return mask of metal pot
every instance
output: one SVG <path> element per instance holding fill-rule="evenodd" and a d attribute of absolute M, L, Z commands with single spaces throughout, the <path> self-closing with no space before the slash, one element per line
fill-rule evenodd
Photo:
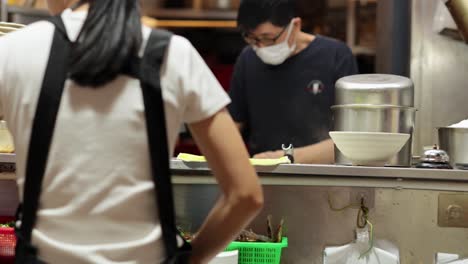
<path fill-rule="evenodd" d="M 452 166 L 461 169 L 468 169 L 468 128 L 441 127 L 438 130 L 438 136 L 440 148 L 444 149 L 450 157 L 450 162 Z"/>
<path fill-rule="evenodd" d="M 385 74 L 361 74 L 357 75 L 347 76 L 340 79 L 336 82 L 336 105 L 359 104 L 384 105 L 409 106 L 410 107 L 414 106 L 414 86 L 411 79 L 401 76 Z"/>
<path fill-rule="evenodd" d="M 414 128 L 416 108 L 411 107 L 388 105 L 374 105 L 352 104 L 350 105 L 337 105 L 331 107 L 333 114 L 333 131 L 340 131 L 376 132 L 401 133 L 409 133 L 411 137 L 399 153 L 386 165 L 389 166 L 411 166 L 412 156 L 412 137 Z M 344 157 L 339 151 L 335 151 L 335 164 L 349 165 L 352 163 Z"/>

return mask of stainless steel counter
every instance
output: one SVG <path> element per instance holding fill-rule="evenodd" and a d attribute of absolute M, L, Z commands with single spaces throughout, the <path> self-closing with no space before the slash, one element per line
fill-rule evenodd
<path fill-rule="evenodd" d="M 453 181 L 451 180 L 468 182 L 468 170 L 433 170 L 414 168 L 380 167 L 343 166 L 333 165 L 319 165 L 297 164 L 283 164 L 276 166 L 260 166 L 256 167 L 257 171 L 261 176 L 263 174 L 315 176 L 335 176 L 358 177 L 394 178 L 409 179 L 432 180 Z M 207 163 L 200 163 L 194 162 L 188 163 L 174 158 L 171 162 L 171 167 L 174 172 L 184 172 L 197 171 L 197 174 L 204 172 L 209 173 L 209 169 Z"/>
<path fill-rule="evenodd" d="M 378 167 L 360 167 L 328 165 L 284 164 L 282 165 L 267 167 L 255 167 L 258 173 L 261 177 L 262 184 L 267 185 L 310 186 L 339 186 L 358 187 L 403 189 L 426 190 L 451 191 L 468 192 L 468 171 L 458 170 L 432 170 L 412 168 Z M 174 159 L 170 162 L 173 174 L 173 182 L 176 184 L 191 184 L 195 185 L 206 184 L 215 184 L 216 180 L 212 175 L 207 163 L 189 163 Z M 15 163 L 15 154 L 0 154 L 0 163 Z M 2 172 L 0 175 L 0 180 L 15 180 L 15 174 L 10 172 Z"/>
<path fill-rule="evenodd" d="M 316 185 L 316 180 L 325 177 L 329 179 L 340 178 L 344 178 L 341 180 L 348 180 L 361 182 L 365 181 L 369 183 L 369 181 L 391 182 L 408 183 L 418 181 L 428 183 L 450 184 L 451 183 L 468 183 L 468 170 L 432 170 L 413 168 L 379 167 L 368 167 L 325 165 L 291 164 L 284 164 L 276 166 L 257 166 L 256 170 L 263 179 L 265 184 L 284 184 L 286 180 L 291 185 Z M 191 162 L 184 162 L 180 160 L 172 159 L 171 164 L 175 183 L 186 183 L 197 184 L 214 183 L 214 178 L 210 176 L 211 173 L 207 163 Z M 0 163 L 15 163 L 16 159 L 14 154 L 0 154 Z M 427 189 L 427 184 L 425 184 L 423 189 Z M 463 188 L 463 192 L 468 190 Z"/>
<path fill-rule="evenodd" d="M 432 170 L 412 168 L 376 167 L 363 167 L 324 165 L 285 164 L 271 167 L 256 167 L 257 171 L 261 177 L 262 184 L 269 185 L 310 186 L 337 186 L 387 188 L 401 189 L 459 191 L 468 192 L 468 171 L 458 170 Z M 214 184 L 215 180 L 211 175 L 210 171 L 206 163 L 188 163 L 178 160 L 171 160 L 171 166 L 173 173 L 173 182 L 176 184 Z"/>
<path fill-rule="evenodd" d="M 16 158 L 14 154 L 4 154 L 0 153 L 0 180 L 15 180 L 16 176 L 14 172 L 15 162 L 16 162 Z"/>
<path fill-rule="evenodd" d="M 357 210 L 352 208 L 337 212 L 330 207 L 341 208 L 351 204 L 357 205 L 362 197 L 370 211 L 369 220 L 374 224 L 376 240 L 384 240 L 393 244 L 399 249 L 400 264 L 434 263 L 434 255 L 440 251 L 468 256 L 468 228 L 456 227 L 445 227 L 442 222 L 450 218 L 448 214 L 450 207 L 459 202 L 454 201 L 448 205 L 441 202 L 448 197 L 456 197 L 466 201 L 460 203 L 468 216 L 468 171 L 454 170 L 429 170 L 410 168 L 387 168 L 320 165 L 296 165 L 257 167 L 263 186 L 265 198 L 265 206 L 259 216 L 249 226 L 258 232 L 265 231 L 265 219 L 270 213 L 276 219 L 285 217 L 288 231 L 289 247 L 284 250 L 281 263 L 285 264 L 322 264 L 323 248 L 330 246 L 343 245 L 353 241 L 355 237 Z M 181 225 L 192 227 L 192 231 L 198 229 L 219 195 L 219 191 L 214 179 L 206 163 L 187 163 L 174 159 L 171 163 L 174 184 L 177 220 Z"/>
<path fill-rule="evenodd" d="M 15 154 L 10 154 L 0 153 L 0 163 L 14 163 L 16 162 L 16 158 Z"/>
<path fill-rule="evenodd" d="M 327 246 L 343 245 L 352 242 L 355 238 L 357 210 L 353 208 L 337 211 L 330 209 L 344 207 L 351 204 L 355 205 L 363 198 L 366 207 L 370 208 L 369 219 L 374 225 L 375 239 L 388 241 L 398 246 L 401 264 L 434 263 L 434 257 L 437 252 L 453 253 L 468 256 L 468 228 L 444 226 L 443 222 L 451 217 L 449 208 L 458 202 L 462 208 L 462 216 L 468 217 L 468 171 L 454 170 L 428 170 L 409 168 L 386 168 L 319 165 L 281 165 L 270 167 L 257 167 L 263 186 L 265 198 L 265 205 L 262 211 L 249 227 L 262 234 L 266 229 L 265 223 L 267 215 L 271 214 L 277 223 L 281 217 L 285 217 L 289 247 L 283 251 L 281 264 L 322 264 L 323 249 Z M 179 160 L 172 160 L 171 164 L 173 177 L 176 213 L 178 224 L 193 231 L 199 227 L 219 196 L 219 189 L 206 163 L 186 163 Z M 0 200 L 9 206 L 0 206 L 0 212 L 14 212 L 13 200 L 6 202 L 7 197 L 15 197 L 11 190 L 17 185 L 11 181 L 0 181 L 0 196 L 5 196 Z M 0 162 L 14 162 L 14 156 L 0 155 Z M 448 197 L 457 198 L 448 204 L 442 202 Z"/>

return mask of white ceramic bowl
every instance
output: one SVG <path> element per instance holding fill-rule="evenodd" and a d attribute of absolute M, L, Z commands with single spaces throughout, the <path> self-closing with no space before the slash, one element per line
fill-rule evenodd
<path fill-rule="evenodd" d="M 337 147 L 345 157 L 351 161 L 353 165 L 370 166 L 383 166 L 395 155 L 399 152 L 406 143 L 410 137 L 410 134 L 396 133 L 372 132 L 351 132 L 331 131 L 329 134 Z"/>

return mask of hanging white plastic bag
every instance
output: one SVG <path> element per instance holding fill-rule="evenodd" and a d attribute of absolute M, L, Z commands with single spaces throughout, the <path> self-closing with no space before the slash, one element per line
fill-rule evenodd
<path fill-rule="evenodd" d="M 456 254 L 441 253 L 437 253 L 436 256 L 436 264 L 468 264 L 468 260 L 467 258 L 463 258 Z"/>
<path fill-rule="evenodd" d="M 352 243 L 345 246 L 339 247 L 334 247 L 326 248 L 324 254 L 324 264 L 399 264 L 399 258 L 393 254 L 378 248 L 374 247 L 365 257 L 359 258 L 361 253 L 360 252 L 361 248 L 358 247 L 356 243 Z"/>
<path fill-rule="evenodd" d="M 355 242 L 342 246 L 325 248 L 323 255 L 323 263 L 326 264 L 399 264 L 399 254 L 398 249 L 389 242 L 385 241 L 375 243 L 370 242 L 369 233 L 367 228 L 357 229 L 357 238 Z M 378 247 L 378 245 L 388 246 L 391 249 L 387 250 Z"/>

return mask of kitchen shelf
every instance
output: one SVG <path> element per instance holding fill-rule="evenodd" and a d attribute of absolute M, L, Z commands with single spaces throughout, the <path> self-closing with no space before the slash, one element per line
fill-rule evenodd
<path fill-rule="evenodd" d="M 145 16 L 142 20 L 144 24 L 150 27 L 169 28 L 236 28 L 238 23 L 234 20 L 230 21 L 231 20 L 163 20 Z"/>
<path fill-rule="evenodd" d="M 376 54 L 376 48 L 372 47 L 360 46 L 352 46 L 351 49 L 353 54 L 358 55 L 366 55 L 375 56 Z"/>
<path fill-rule="evenodd" d="M 347 44 L 355 55 L 365 55 L 376 56 L 376 47 L 371 47 L 360 45 L 358 43 L 358 22 L 359 18 L 357 9 L 368 4 L 375 4 L 378 2 L 375 0 L 354 0 L 347 2 L 347 7 L 346 11 L 347 15 L 347 29 L 346 42 Z"/>
<path fill-rule="evenodd" d="M 214 20 L 231 21 L 235 21 L 237 17 L 237 11 L 207 10 L 199 10 L 183 8 L 171 8 L 167 9 L 163 8 L 158 8 L 156 9 L 150 9 L 144 10 L 144 14 L 149 17 L 162 20 Z M 21 14 L 47 17 L 49 14 L 47 10 L 43 9 L 11 5 L 7 5 L 7 12 Z"/>
<path fill-rule="evenodd" d="M 373 4 L 377 4 L 377 0 L 355 0 L 355 1 L 360 3 L 360 5 Z"/>
<path fill-rule="evenodd" d="M 156 8 L 154 9 L 149 9 L 142 11 L 146 16 L 162 20 L 220 20 L 235 21 L 237 18 L 237 11 L 209 10 L 200 10 L 189 8 Z"/>
<path fill-rule="evenodd" d="M 12 13 L 26 15 L 41 16 L 46 17 L 50 16 L 49 12 L 47 10 L 43 9 L 28 7 L 19 6 L 11 5 L 7 5 L 6 9 L 8 13 Z"/>
<path fill-rule="evenodd" d="M 146 10 L 142 21 L 148 26 L 152 27 L 171 28 L 218 28 L 231 29 L 237 27 L 236 17 L 237 15 L 235 11 L 220 11 L 185 9 L 177 9 L 162 9 Z M 7 8 L 7 14 L 12 15 L 14 14 L 24 16 L 29 16 L 41 18 L 46 18 L 50 15 L 47 10 L 27 7 L 9 5 Z"/>

